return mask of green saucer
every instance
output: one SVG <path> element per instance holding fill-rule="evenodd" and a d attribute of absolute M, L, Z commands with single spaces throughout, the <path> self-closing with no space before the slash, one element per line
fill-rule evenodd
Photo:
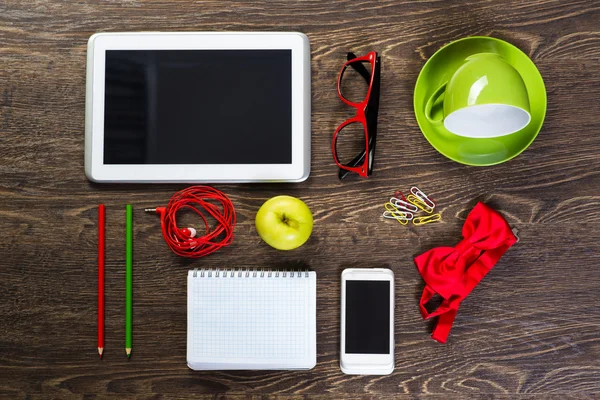
<path fill-rule="evenodd" d="M 417 121 L 424 136 L 435 149 L 447 158 L 463 164 L 477 166 L 488 166 L 498 164 L 514 158 L 526 149 L 533 141 L 541 129 L 545 117 L 547 104 L 545 85 L 541 75 L 535 65 L 526 54 L 513 45 L 499 39 L 488 37 L 468 37 L 451 43 L 438 50 L 426 63 L 422 69 L 417 80 L 414 93 L 414 109 Z M 468 56 L 483 52 L 496 53 L 502 57 L 518 71 L 523 78 L 529 96 L 531 121 L 525 128 L 512 134 L 494 138 L 472 138 L 462 137 L 451 133 L 441 124 L 433 125 L 424 115 L 425 104 L 434 91 L 450 78 Z M 437 112 L 443 112 L 439 106 Z"/>

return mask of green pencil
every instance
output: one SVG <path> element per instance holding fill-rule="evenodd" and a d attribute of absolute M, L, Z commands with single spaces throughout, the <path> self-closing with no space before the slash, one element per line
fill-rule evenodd
<path fill-rule="evenodd" d="M 125 344 L 127 357 L 130 357 L 132 348 L 132 269 L 133 247 L 133 224 L 132 205 L 128 204 L 126 206 L 126 321 L 125 332 L 126 330 Z"/>

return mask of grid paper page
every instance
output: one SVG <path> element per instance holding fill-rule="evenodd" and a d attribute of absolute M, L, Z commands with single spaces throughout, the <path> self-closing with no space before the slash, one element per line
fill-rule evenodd
<path fill-rule="evenodd" d="M 214 272 L 194 275 L 194 271 L 188 271 L 188 336 L 187 353 L 188 365 L 193 369 L 311 369 L 316 363 L 316 273 L 290 273 L 279 272 L 279 276 L 250 272 L 225 273 L 221 271 L 218 278 Z"/>

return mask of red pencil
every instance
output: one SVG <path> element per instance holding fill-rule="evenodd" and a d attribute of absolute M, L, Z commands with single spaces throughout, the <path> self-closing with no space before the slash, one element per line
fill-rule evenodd
<path fill-rule="evenodd" d="M 104 344 L 104 258 L 105 252 L 104 248 L 105 242 L 105 208 L 103 204 L 98 205 L 98 352 L 101 359 L 103 354 Z"/>

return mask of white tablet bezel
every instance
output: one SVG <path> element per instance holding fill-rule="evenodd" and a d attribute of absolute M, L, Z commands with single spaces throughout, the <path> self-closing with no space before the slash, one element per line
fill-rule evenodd
<path fill-rule="evenodd" d="M 300 182 L 306 180 L 310 172 L 311 106 L 310 85 L 310 50 L 308 38 L 304 34 L 296 32 L 179 32 L 173 33 L 142 32 L 138 33 L 100 33 L 92 35 L 88 42 L 86 92 L 85 153 L 85 174 L 93 182 L 171 182 L 190 183 L 213 182 Z M 292 164 L 165 164 L 107 165 L 103 164 L 104 138 L 105 50 L 187 50 L 288 49 L 292 50 Z"/>
<path fill-rule="evenodd" d="M 346 374 L 375 375 L 386 375 L 391 373 L 394 369 L 394 290 L 394 272 L 388 269 L 376 268 L 369 269 L 361 268 L 349 268 L 342 271 L 341 296 L 341 321 L 340 362 L 340 369 Z M 346 308 L 346 282 L 351 280 L 368 281 L 386 281 L 390 282 L 390 328 L 389 336 L 390 340 L 389 346 L 390 350 L 390 354 L 350 354 L 345 352 L 346 322 L 345 310 Z"/>

